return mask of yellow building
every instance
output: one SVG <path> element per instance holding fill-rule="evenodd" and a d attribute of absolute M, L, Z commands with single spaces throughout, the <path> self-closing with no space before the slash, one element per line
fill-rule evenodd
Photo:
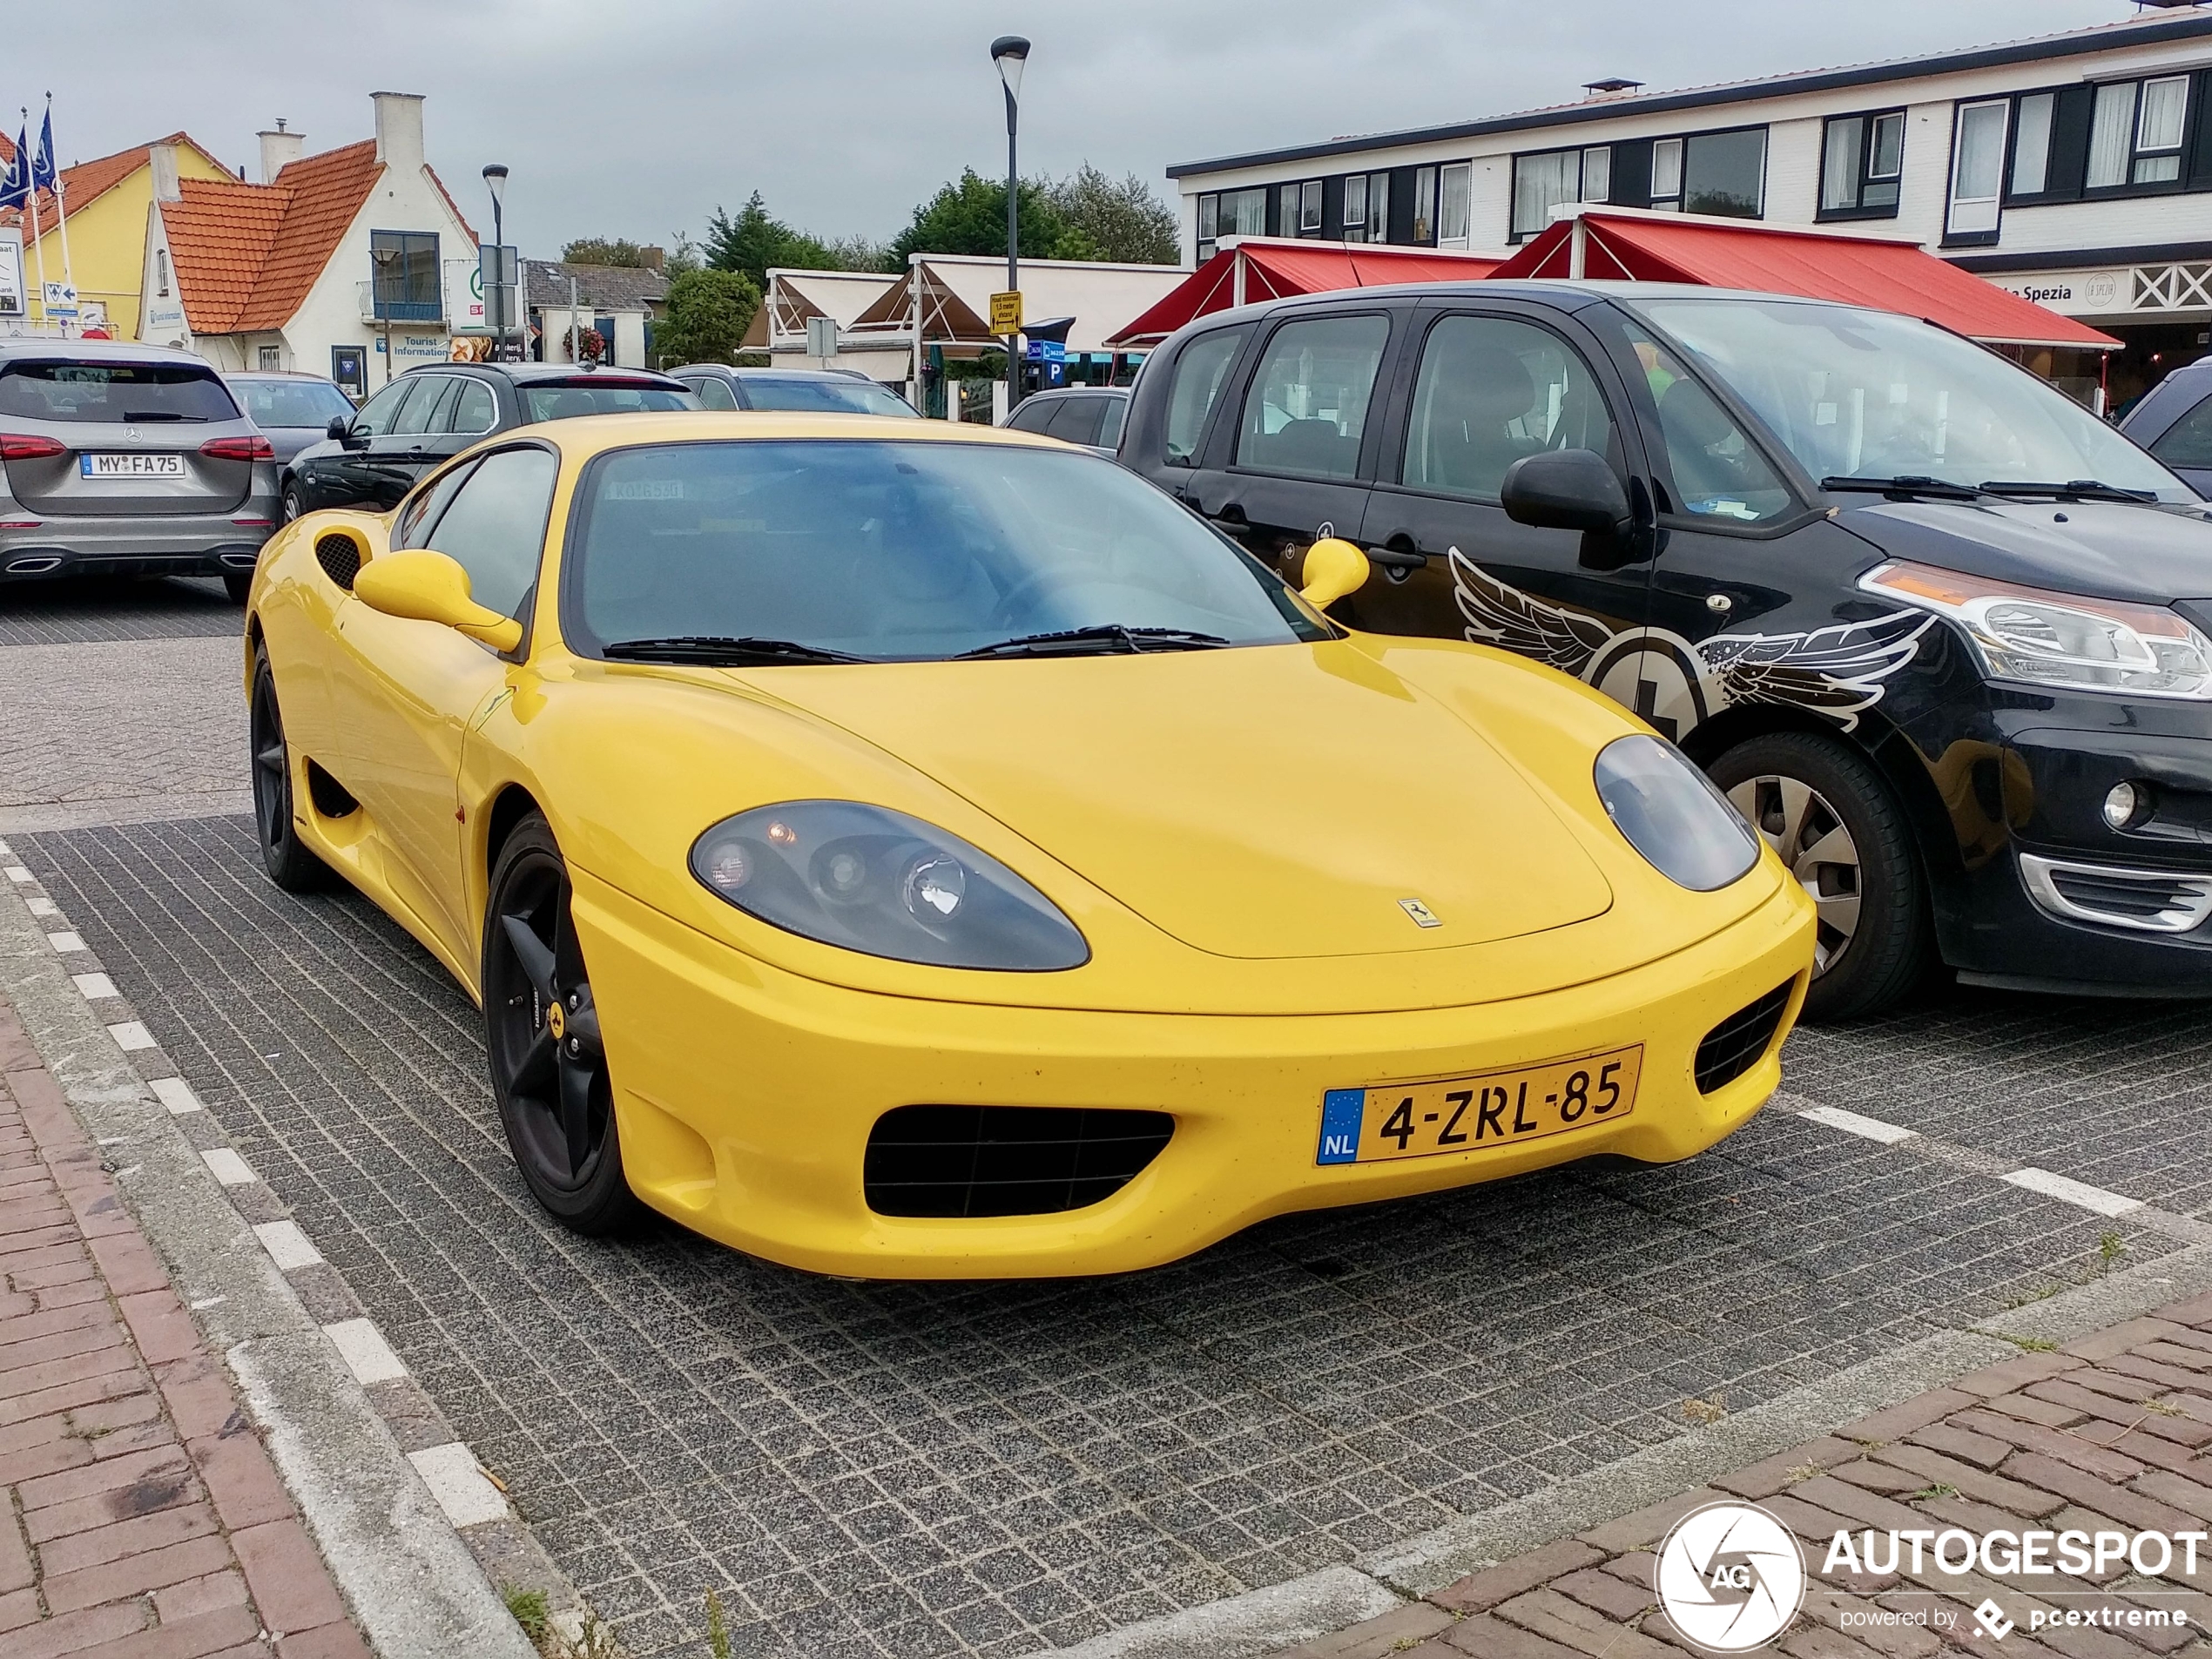
<path fill-rule="evenodd" d="M 118 339 L 136 339 L 139 323 L 149 212 L 154 195 L 150 144 L 64 168 L 60 176 L 68 212 L 69 266 L 77 282 L 83 323 Z M 38 286 L 41 243 L 46 281 L 62 281 L 65 271 L 51 190 L 40 192 L 36 205 L 39 237 L 33 238 L 30 216 L 13 210 L 0 212 L 0 226 L 20 226 L 24 233 L 25 280 L 30 287 L 30 320 L 35 328 L 45 321 Z M 236 176 L 181 132 L 154 142 L 173 145 L 180 179 L 233 180 Z M 0 165 L 13 160 L 14 145 L 0 136 Z"/>

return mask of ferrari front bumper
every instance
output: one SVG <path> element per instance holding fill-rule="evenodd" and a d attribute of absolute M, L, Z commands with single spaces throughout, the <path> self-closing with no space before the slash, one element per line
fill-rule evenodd
<path fill-rule="evenodd" d="M 802 1270 L 871 1278 L 956 1278 L 1114 1273 L 1173 1261 L 1273 1215 L 1447 1189 L 1608 1152 L 1660 1163 L 1694 1156 L 1747 1122 L 1778 1084 L 1780 1043 L 1802 1004 L 1812 909 L 1794 882 L 1723 932 L 1641 968 L 1563 991 L 1475 1006 L 1414 1012 L 1271 1018 L 1032 1009 L 940 1002 L 850 990 L 799 977 L 712 941 L 577 869 L 572 903 L 605 1034 L 626 1174 L 643 1200 L 692 1231 Z M 1104 1201 L 1062 1213 L 975 1219 L 880 1216 L 864 1199 L 863 1160 L 872 1128 L 886 1111 L 908 1104 L 1136 1109 L 1173 1116 L 1170 1143 L 1136 1177 Z M 1631 1116 L 1526 1140 L 1387 1163 L 1319 1163 L 1323 1095 L 1331 1089 L 1478 1075 L 1642 1043 L 1642 1080 Z M 1755 1065 L 1707 1095 L 1692 1076 L 1698 1045 L 1721 1022 L 1783 984 L 1793 985 L 1785 1015 Z"/>

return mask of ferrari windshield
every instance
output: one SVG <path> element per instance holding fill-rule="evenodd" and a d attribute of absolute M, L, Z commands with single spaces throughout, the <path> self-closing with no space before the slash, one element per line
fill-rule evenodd
<path fill-rule="evenodd" d="M 2193 502 L 2193 491 L 2138 447 L 2043 380 L 1963 338 L 1904 316 L 1817 302 L 1669 296 L 1626 302 L 1683 347 L 1747 404 L 1814 479 L 1927 477 L 1956 485 L 2094 481 L 2118 489 L 2154 492 L 2161 501 Z"/>
<path fill-rule="evenodd" d="M 563 629 L 572 649 L 614 657 L 708 661 L 718 650 L 734 661 L 930 660 L 969 654 L 1051 654 L 1082 649 L 1134 651 L 1274 644 L 1327 637 L 1275 577 L 1151 486 L 1110 462 L 1078 452 L 990 442 L 818 439 L 670 442 L 610 452 L 592 465 L 581 487 L 584 514 L 564 564 Z"/>

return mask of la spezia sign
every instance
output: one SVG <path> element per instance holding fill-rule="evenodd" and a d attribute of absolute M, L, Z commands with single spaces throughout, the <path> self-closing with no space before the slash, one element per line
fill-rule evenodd
<path fill-rule="evenodd" d="M 2129 310 L 2129 269 L 2110 269 L 2010 275 L 1989 279 L 1997 286 L 2048 309 L 2066 315 L 2091 315 L 2120 313 Z"/>

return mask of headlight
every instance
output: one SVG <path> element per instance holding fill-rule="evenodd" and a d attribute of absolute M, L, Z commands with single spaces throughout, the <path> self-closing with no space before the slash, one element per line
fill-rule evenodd
<path fill-rule="evenodd" d="M 1648 734 L 1635 734 L 1615 740 L 1599 753 L 1594 772 L 1598 793 L 1615 825 L 1644 858 L 1676 884 L 1695 891 L 1714 891 L 1745 875 L 1757 862 L 1761 843 L 1743 819 L 1695 765 L 1676 747 Z"/>
<path fill-rule="evenodd" d="M 1859 588 L 1939 614 L 1959 625 L 1986 677 L 2085 691 L 2124 692 L 2144 697 L 2212 700 L 2212 641 L 2172 610 L 2046 590 L 1908 563 L 1880 565 L 1860 578 Z"/>
<path fill-rule="evenodd" d="M 745 913 L 804 937 L 867 954 L 936 966 L 1009 971 L 1056 971 L 1079 967 L 1089 958 L 1087 943 L 1069 921 L 1028 882 L 989 855 L 926 822 L 877 806 L 837 800 L 806 800 L 752 809 L 711 826 L 693 845 L 689 867 L 704 886 Z"/>

